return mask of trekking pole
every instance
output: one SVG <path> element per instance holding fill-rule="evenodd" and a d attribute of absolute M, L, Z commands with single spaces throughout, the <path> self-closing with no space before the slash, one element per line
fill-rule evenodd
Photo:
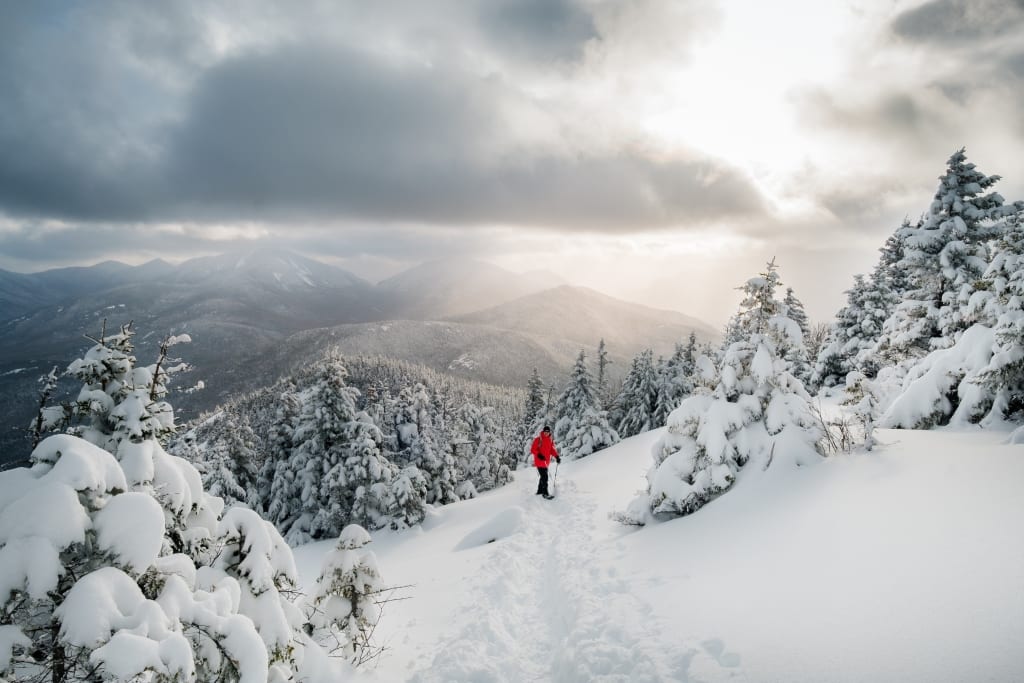
<path fill-rule="evenodd" d="M 552 492 L 556 492 L 556 485 L 557 473 L 559 464 L 559 460 L 556 460 L 553 474 L 552 475 L 552 479 L 551 486 Z"/>

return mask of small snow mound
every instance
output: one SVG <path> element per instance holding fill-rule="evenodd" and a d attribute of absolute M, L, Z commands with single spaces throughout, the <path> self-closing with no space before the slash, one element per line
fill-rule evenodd
<path fill-rule="evenodd" d="M 522 526 L 525 511 L 520 507 L 512 507 L 501 512 L 479 527 L 469 533 L 455 546 L 454 550 L 458 551 L 476 547 L 490 543 L 509 536 L 519 531 Z"/>
<path fill-rule="evenodd" d="M 1018 427 L 1012 432 L 1011 432 L 1006 441 L 1006 443 L 1011 445 L 1016 444 L 1024 444 L 1024 427 Z"/>

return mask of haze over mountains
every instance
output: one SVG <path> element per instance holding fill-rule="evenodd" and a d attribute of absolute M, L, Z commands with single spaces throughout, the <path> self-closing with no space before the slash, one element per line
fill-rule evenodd
<path fill-rule="evenodd" d="M 290 252 L 264 251 L 196 258 L 175 266 L 159 259 L 136 267 L 114 262 L 28 274 L 0 271 L 0 410 L 6 419 L 0 425 L 1 460 L 13 460 L 25 449 L 22 430 L 35 412 L 37 378 L 55 365 L 61 370 L 91 344 L 83 335 L 98 335 L 106 318 L 108 331 L 134 320 L 139 362 L 152 362 L 160 337 L 188 332 L 194 343 L 178 349 L 194 369 L 178 386 L 203 380 L 207 389 L 172 398 L 180 419 L 188 419 L 239 392 L 263 386 L 310 357 L 335 348 L 346 354 L 383 355 L 421 363 L 438 370 L 495 384 L 523 385 L 535 366 L 546 381 L 560 384 L 579 348 L 587 348 L 591 356 L 601 338 L 605 338 L 615 374 L 622 375 L 634 355 L 647 346 L 664 355 L 693 331 L 702 341 L 716 338 L 717 330 L 691 317 L 621 301 L 587 289 L 565 285 L 549 274 L 519 275 L 486 263 L 461 259 L 425 263 L 375 285 L 344 270 Z"/>

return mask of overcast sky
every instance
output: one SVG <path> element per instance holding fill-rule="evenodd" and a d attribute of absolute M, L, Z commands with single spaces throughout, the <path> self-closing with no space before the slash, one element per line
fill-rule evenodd
<path fill-rule="evenodd" d="M 699 2 L 583 0 L 279 1 L 79 2 L 0 2 L 0 268 L 24 272 L 114 258 L 136 264 L 157 256 L 173 261 L 245 246 L 284 246 L 377 280 L 423 260 L 449 256 L 484 259 L 517 271 L 544 269 L 619 296 L 724 323 L 739 298 L 734 288 L 773 257 L 815 320 L 831 319 L 855 273 L 871 270 L 877 249 L 905 215 L 915 217 L 927 207 L 948 157 L 962 145 L 981 171 L 1004 176 L 997 187 L 1008 200 L 1024 199 L 1024 0 L 803 0 Z"/>

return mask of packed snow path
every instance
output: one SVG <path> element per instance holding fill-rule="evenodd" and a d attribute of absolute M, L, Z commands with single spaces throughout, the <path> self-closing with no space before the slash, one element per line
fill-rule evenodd
<path fill-rule="evenodd" d="M 515 487 L 526 500 L 483 525 L 468 537 L 469 542 L 497 543 L 468 587 L 458 611 L 471 617 L 452 632 L 442 633 L 413 680 L 424 683 L 447 681 L 589 681 L 597 679 L 631 681 L 691 681 L 691 663 L 700 658 L 699 667 L 717 666 L 703 646 L 680 643 L 678 651 L 664 652 L 651 609 L 630 593 L 630 587 L 597 557 L 595 515 L 601 515 L 596 502 L 563 472 L 556 500 L 547 501 L 532 493 L 535 481 L 522 476 Z M 502 539 L 509 517 L 520 517 L 519 529 Z"/>

